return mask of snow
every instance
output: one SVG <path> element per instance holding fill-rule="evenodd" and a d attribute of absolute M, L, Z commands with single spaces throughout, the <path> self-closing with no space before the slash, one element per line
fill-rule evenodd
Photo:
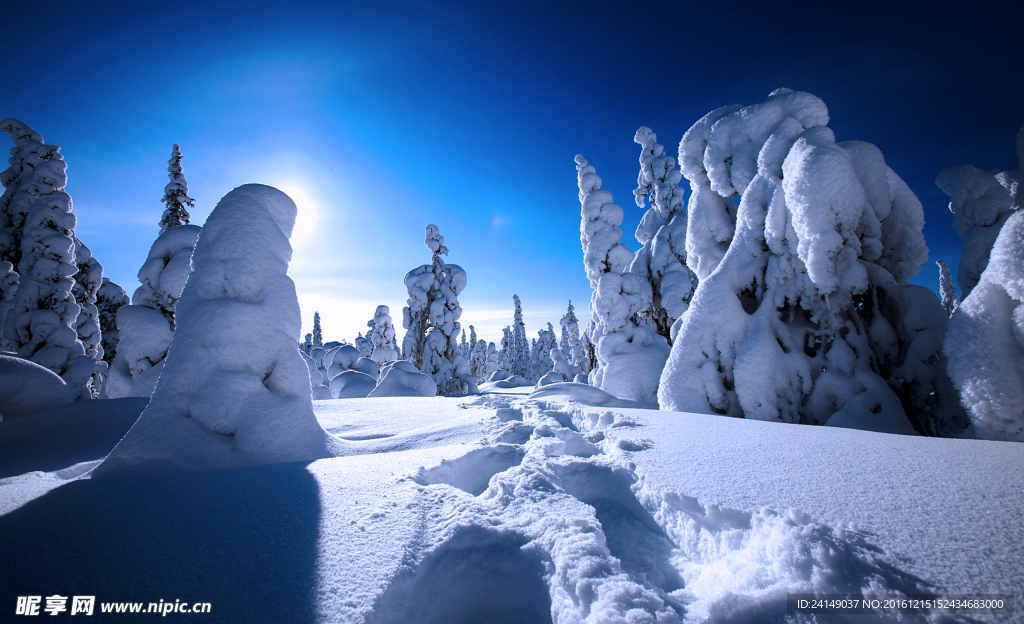
<path fill-rule="evenodd" d="M 431 377 L 421 372 L 410 362 L 406 360 L 398 360 L 384 365 L 381 371 L 380 378 L 375 388 L 368 395 L 372 397 L 400 397 L 407 396 L 428 397 L 437 395 L 437 386 Z"/>
<path fill-rule="evenodd" d="M 0 355 L 0 422 L 11 420 L 66 403 L 74 401 L 76 397 L 75 391 L 66 384 L 63 379 L 48 369 L 27 360 L 7 355 Z"/>
<path fill-rule="evenodd" d="M 207 220 L 192 258 L 193 269 L 175 310 L 177 328 L 149 405 L 132 429 L 95 473 L 106 476 L 150 471 L 185 470 L 315 459 L 327 456 L 326 435 L 316 422 L 311 406 L 309 372 L 296 346 L 301 325 L 294 285 L 286 273 L 292 250 L 288 242 L 297 209 L 288 197 L 272 187 L 252 184 L 238 187 L 223 197 Z"/>
<path fill-rule="evenodd" d="M 0 532 L 17 538 L 0 541 L 0 557 L 17 565 L 0 567 L 0 591 L 15 596 L 54 586 L 111 600 L 178 597 L 212 602 L 218 621 L 417 622 L 495 621 L 566 622 L 690 622 L 785 621 L 786 594 L 807 592 L 948 593 L 1019 593 L 1024 585 L 1024 490 L 1024 446 L 1005 442 L 927 438 L 782 424 L 616 406 L 606 392 L 590 405 L 574 383 L 567 391 L 543 396 L 414 397 L 314 402 L 321 426 L 346 443 L 346 456 L 303 462 L 90 480 L 87 472 L 141 408 L 140 399 L 86 403 L 103 408 L 84 413 L 80 404 L 0 425 L 0 451 L 42 444 L 40 453 L 0 454 Z M 977 615 L 976 621 L 1014 621 Z"/>

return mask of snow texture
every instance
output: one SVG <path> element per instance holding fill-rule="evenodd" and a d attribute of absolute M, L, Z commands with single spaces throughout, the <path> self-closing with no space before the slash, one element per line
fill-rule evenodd
<path fill-rule="evenodd" d="M 621 242 L 623 211 L 613 201 L 611 193 L 602 187 L 594 168 L 580 154 L 576 158 L 581 209 L 581 243 L 584 255 L 584 264 L 593 292 L 590 305 L 592 323 L 590 339 L 596 348 L 597 365 L 589 374 L 591 384 L 624 399 L 654 402 L 657 393 L 660 374 L 669 352 L 667 340 L 651 328 L 647 321 L 652 303 L 651 283 L 645 277 L 626 270 L 635 257 Z"/>
<path fill-rule="evenodd" d="M 370 358 L 380 366 L 400 358 L 395 338 L 395 330 L 388 305 L 379 305 L 376 309 L 372 322 L 373 328 L 368 338 L 372 348 Z"/>
<path fill-rule="evenodd" d="M 404 282 L 409 295 L 408 304 L 403 310 L 403 326 L 407 331 L 402 348 L 402 357 L 433 379 L 440 395 L 476 393 L 476 387 L 469 370 L 468 362 L 459 349 L 458 338 L 461 327 L 459 321 L 462 311 L 457 298 L 467 284 L 466 272 L 458 265 L 446 264 L 441 257 L 449 252 L 435 224 L 425 227 L 425 243 L 432 253 L 432 264 L 419 266 L 406 274 Z"/>
<path fill-rule="evenodd" d="M 235 189 L 222 198 L 206 222 L 193 256 L 194 270 L 185 287 L 176 311 L 177 328 L 152 399 L 134 427 L 95 472 L 96 476 L 156 471 L 209 469 L 219 467 L 310 460 L 328 456 L 327 437 L 312 412 L 308 371 L 296 347 L 301 321 L 294 285 L 286 273 L 292 255 L 288 240 L 296 217 L 296 206 L 286 195 L 271 187 L 251 183 Z"/>
<path fill-rule="evenodd" d="M 887 431 L 905 431 L 907 418 L 918 432 L 930 435 L 957 435 L 966 423 L 945 374 L 941 346 L 946 314 L 928 290 L 907 284 L 928 255 L 922 236 L 923 213 L 919 200 L 885 163 L 877 147 L 863 142 L 835 143 L 824 102 L 811 94 L 779 88 L 764 103 L 747 107 L 727 107 L 708 114 L 689 129 L 679 145 L 682 170 L 690 184 L 687 260 L 701 279 L 662 374 L 659 403 L 663 409 L 706 413 L 794 423 L 824 424 L 851 400 L 874 425 Z"/>
<path fill-rule="evenodd" d="M 978 283 L 953 314 L 945 338 L 944 351 L 949 361 L 948 371 L 970 416 L 974 436 L 984 439 L 1024 442 L 1024 213 L 1016 212 L 1006 220 L 992 249 L 991 255 Z"/>
<path fill-rule="evenodd" d="M 168 177 L 170 181 L 165 187 L 165 192 L 162 200 L 166 207 L 159 224 L 161 233 L 178 226 L 190 224 L 190 215 L 187 208 L 194 208 L 194 199 L 188 196 L 188 186 L 181 165 L 182 155 L 178 144 L 173 144 L 171 157 L 168 162 Z"/>

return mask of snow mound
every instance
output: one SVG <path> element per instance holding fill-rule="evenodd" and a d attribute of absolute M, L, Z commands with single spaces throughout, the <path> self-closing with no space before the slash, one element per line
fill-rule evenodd
<path fill-rule="evenodd" d="M 336 399 L 347 398 L 363 398 L 367 396 L 373 391 L 377 384 L 376 379 L 368 374 L 354 370 L 347 370 L 337 375 L 331 380 L 330 387 L 330 391 L 331 397 Z"/>
<path fill-rule="evenodd" d="M 537 382 L 538 383 L 534 386 L 538 388 L 554 383 L 561 383 L 565 381 L 564 376 L 560 373 L 553 371 L 551 371 L 544 374 Z"/>
<path fill-rule="evenodd" d="M 176 331 L 148 409 L 93 475 L 176 470 L 200 470 L 220 467 L 308 460 L 328 456 L 326 432 L 320 427 L 312 411 L 308 370 L 296 347 L 301 325 L 294 285 L 286 273 L 292 250 L 288 241 L 296 215 L 295 205 L 286 195 L 270 187 L 252 184 L 236 188 L 222 199 L 207 220 L 192 257 L 194 269 L 176 306 Z"/>
<path fill-rule="evenodd" d="M 368 397 L 408 397 L 435 396 L 437 392 L 436 383 L 428 376 L 422 373 L 406 360 L 398 360 L 385 365 L 381 373 L 381 377 L 375 388 L 369 393 Z"/>
<path fill-rule="evenodd" d="M 77 393 L 64 382 L 62 378 L 46 368 L 27 360 L 12 356 L 0 355 L 0 422 L 8 421 L 74 401 Z"/>

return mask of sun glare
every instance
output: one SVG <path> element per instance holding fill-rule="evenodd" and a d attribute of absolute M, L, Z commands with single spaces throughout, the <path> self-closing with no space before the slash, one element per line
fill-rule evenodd
<path fill-rule="evenodd" d="M 296 220 L 290 241 L 293 249 L 298 248 L 312 239 L 316 231 L 320 215 L 316 204 L 304 190 L 302 184 L 288 184 L 277 187 L 283 192 L 287 194 L 295 203 L 297 210 Z"/>

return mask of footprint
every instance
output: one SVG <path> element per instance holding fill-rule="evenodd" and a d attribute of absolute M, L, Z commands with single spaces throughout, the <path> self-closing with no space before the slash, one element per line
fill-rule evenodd
<path fill-rule="evenodd" d="M 367 624 L 471 624 L 478 623 L 523 624 L 548 624 L 552 622 L 550 597 L 542 559 L 533 549 L 523 547 L 528 541 L 517 533 L 476 526 L 458 528 L 454 536 L 428 555 L 417 567 L 399 575 L 379 598 L 368 620 Z"/>
<path fill-rule="evenodd" d="M 491 477 L 521 463 L 525 455 L 525 450 L 517 445 L 500 443 L 491 446 L 475 449 L 464 455 L 452 460 L 443 460 L 441 464 L 432 468 L 421 468 L 410 478 L 421 485 L 445 484 L 458 488 L 474 496 L 481 494 L 487 489 Z"/>

